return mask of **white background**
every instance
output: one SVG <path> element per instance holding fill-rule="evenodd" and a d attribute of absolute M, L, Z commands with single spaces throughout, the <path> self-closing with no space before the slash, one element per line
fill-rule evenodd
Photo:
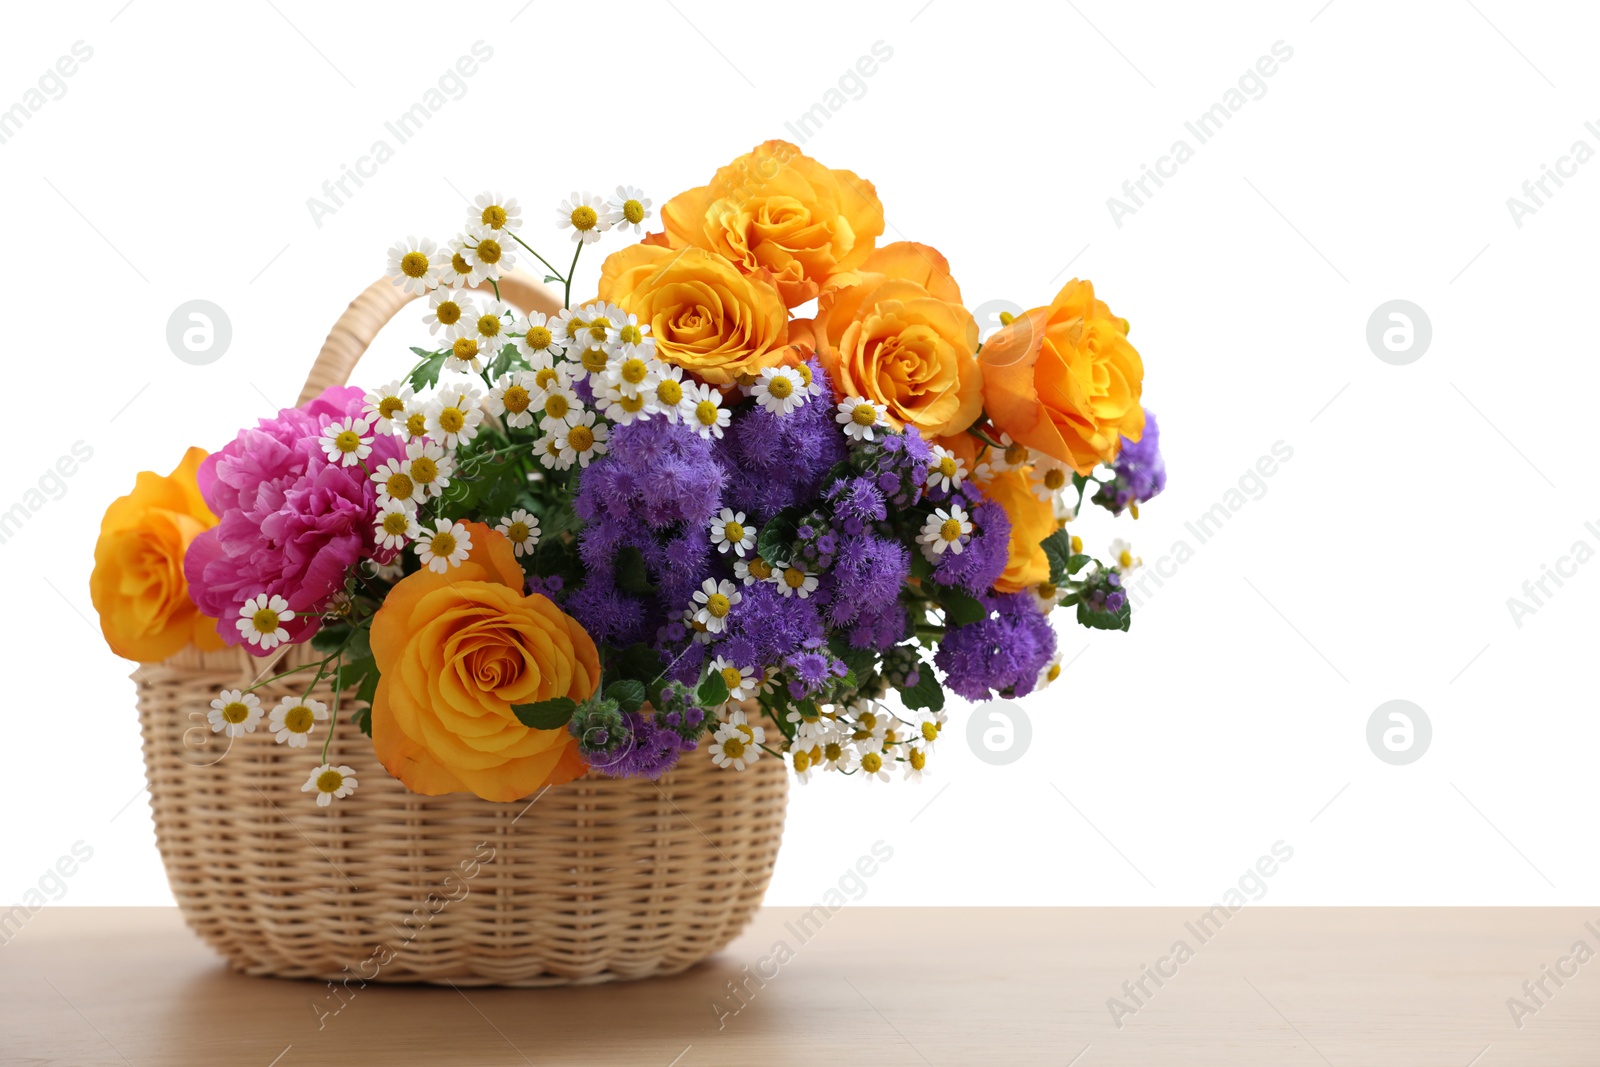
<path fill-rule="evenodd" d="M 0 510 L 11 506 L 80 438 L 94 455 L 1 551 L 5 659 L 0 904 L 15 902 L 78 839 L 95 849 L 64 897 L 68 904 L 169 903 L 145 801 L 130 669 L 99 642 L 86 589 L 100 513 L 144 468 L 167 472 L 189 444 L 220 448 L 241 425 L 292 401 L 328 327 L 406 233 L 450 237 L 464 216 L 461 194 L 504 188 L 527 204 L 544 247 L 563 249 L 551 209 L 570 189 L 639 184 L 659 203 L 798 119 L 880 40 L 894 54 L 803 148 L 876 183 L 894 239 L 918 239 L 946 252 L 968 300 L 1043 304 L 1069 276 L 1084 275 L 1133 327 L 1170 468 L 1171 488 L 1134 523 L 1092 511 L 1077 527 L 1094 549 L 1121 533 L 1150 564 L 1185 539 L 1196 552 L 1140 609 L 1131 634 L 1090 634 L 1062 622 L 1065 680 L 1023 703 L 1033 742 L 1009 767 L 983 764 L 966 747 L 962 704 L 922 788 L 829 778 L 795 791 L 772 903 L 812 902 L 877 838 L 895 848 L 867 896 L 878 904 L 1199 904 L 1212 902 L 1280 838 L 1295 849 L 1264 898 L 1272 904 L 1590 904 L 1596 893 L 1593 640 L 1600 565 L 1588 565 L 1517 627 L 1505 603 L 1600 519 L 1592 472 L 1598 162 L 1588 163 L 1517 227 L 1505 202 L 1581 138 L 1600 150 L 1594 13 L 1577 5 L 1339 0 L 1215 5 L 880 3 L 762 5 L 695 0 L 582 7 L 535 3 L 337 5 L 290 0 L 212 4 L 103 1 L 11 7 L 0 47 L 0 108 L 10 107 L 78 40 L 94 54 L 0 151 L 0 218 L 16 278 L 7 289 L 9 396 Z M 495 53 L 430 124 L 319 227 L 306 204 L 377 138 L 479 39 Z M 169 313 L 195 297 L 217 302 L 233 322 L 231 350 L 204 368 L 179 362 L 164 340 Z M 1395 697 L 1417 702 L 1433 723 L 1432 748 L 1409 767 L 1380 763 L 1365 743 L 1368 715 Z M 1432 320 L 1432 347 L 1407 367 L 1381 363 L 1364 339 L 1369 314 L 1396 297 L 1418 303 Z M 1280 440 L 1294 457 L 1204 546 L 1185 530 Z M 1281 40 L 1294 54 L 1207 144 L 1183 130 Z M 1106 202 L 1182 136 L 1196 154 L 1119 228 Z M 407 317 L 386 332 L 363 376 L 388 378 L 423 331 Z M 596 254 L 574 296 L 592 295 Z"/>

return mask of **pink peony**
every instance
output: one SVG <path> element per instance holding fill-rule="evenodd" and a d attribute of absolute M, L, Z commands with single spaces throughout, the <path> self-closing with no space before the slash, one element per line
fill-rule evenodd
<path fill-rule="evenodd" d="M 362 466 L 344 467 L 329 463 L 319 442 L 323 428 L 332 421 L 361 414 L 364 391 L 353 387 L 331 387 L 301 408 L 284 409 L 254 429 L 244 429 L 229 445 L 209 456 L 199 467 L 197 478 L 203 498 L 221 522 L 195 538 L 185 555 L 184 568 L 192 600 L 206 614 L 218 619 L 218 632 L 231 645 L 244 641 L 236 626 L 241 604 L 261 593 L 282 595 L 297 616 L 286 625 L 291 642 L 307 639 L 321 623 L 318 615 L 344 586 L 349 571 L 361 558 L 393 556 L 375 548 L 376 489 Z M 399 439 L 379 434 L 366 462 L 370 469 L 403 453 Z M 253 654 L 268 654 L 255 646 L 245 645 Z"/>

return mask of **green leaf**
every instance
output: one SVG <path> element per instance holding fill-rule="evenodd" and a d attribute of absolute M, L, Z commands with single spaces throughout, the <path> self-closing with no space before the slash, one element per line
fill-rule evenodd
<path fill-rule="evenodd" d="M 869 648 L 858 648 L 851 646 L 846 638 L 836 633 L 830 637 L 828 644 L 830 654 L 835 658 L 843 661 L 851 672 L 858 678 L 863 677 L 870 673 L 877 660 L 877 652 Z"/>
<path fill-rule="evenodd" d="M 422 361 L 412 371 L 409 376 L 409 381 L 413 389 L 419 392 L 433 387 L 438 381 L 447 353 L 443 351 L 430 353 L 413 347 L 412 351 L 422 357 Z"/>
<path fill-rule="evenodd" d="M 951 626 L 967 625 L 986 619 L 989 610 L 977 599 L 964 591 L 954 587 L 947 587 L 940 593 L 940 602 L 944 609 L 946 625 Z"/>
<path fill-rule="evenodd" d="M 571 720 L 577 708 L 577 703 L 568 697 L 559 697 L 530 704 L 514 704 L 511 709 L 521 723 L 533 729 L 552 730 L 564 728 Z"/>
<path fill-rule="evenodd" d="M 630 545 L 618 550 L 615 559 L 615 580 L 617 588 L 624 592 L 639 595 L 647 595 L 655 592 L 655 586 L 651 583 L 645 562 L 639 549 Z"/>
<path fill-rule="evenodd" d="M 553 275 L 546 275 L 542 280 L 546 283 L 554 283 L 564 281 L 560 277 Z"/>
<path fill-rule="evenodd" d="M 1131 622 L 1131 606 L 1126 599 L 1118 611 L 1094 610 L 1087 601 L 1080 601 L 1077 605 L 1077 620 L 1081 625 L 1095 629 L 1125 631 L 1129 630 Z"/>
<path fill-rule="evenodd" d="M 664 669 L 664 665 L 658 653 L 647 644 L 640 642 L 629 646 L 612 659 L 610 668 L 615 675 L 623 679 L 632 679 L 648 685 L 660 677 Z"/>
<path fill-rule="evenodd" d="M 350 627 L 343 623 L 322 626 L 311 638 L 311 645 L 314 651 L 327 655 L 337 651 L 344 643 L 350 632 Z"/>
<path fill-rule="evenodd" d="M 767 562 L 788 562 L 798 523 L 805 510 L 796 505 L 781 510 L 761 528 L 757 538 L 756 551 Z"/>
<path fill-rule="evenodd" d="M 369 704 L 355 708 L 352 712 L 351 720 L 369 739 L 372 735 L 371 708 Z"/>
<path fill-rule="evenodd" d="M 724 704 L 729 698 L 729 691 L 727 685 L 720 672 L 711 671 L 707 674 L 698 687 L 696 694 L 696 701 L 700 706 L 708 708 Z"/>
<path fill-rule="evenodd" d="M 908 709 L 938 711 L 944 706 L 945 697 L 943 687 L 938 683 L 933 667 L 925 661 L 918 666 L 919 679 L 916 686 L 898 689 L 902 699 Z"/>
<path fill-rule="evenodd" d="M 637 712 L 647 698 L 646 683 L 633 679 L 620 679 L 611 683 L 605 690 L 606 699 L 615 700 L 622 712 Z"/>
<path fill-rule="evenodd" d="M 1067 572 L 1069 576 L 1075 575 L 1080 570 L 1088 563 L 1092 561 L 1093 557 L 1080 553 L 1069 556 L 1067 563 Z"/>
<path fill-rule="evenodd" d="M 1070 561 L 1073 557 L 1071 539 L 1071 535 L 1064 529 L 1058 529 L 1040 543 L 1049 562 L 1051 583 L 1058 585 L 1065 581 L 1070 571 Z"/>

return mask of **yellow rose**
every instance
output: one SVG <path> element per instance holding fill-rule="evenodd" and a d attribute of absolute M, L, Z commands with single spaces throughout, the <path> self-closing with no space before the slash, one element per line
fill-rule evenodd
<path fill-rule="evenodd" d="M 1137 442 L 1142 436 L 1144 415 L 1141 403 L 1143 367 L 1140 355 L 1127 340 L 1128 322 L 1112 315 L 1107 305 L 1095 298 L 1092 283 L 1072 279 L 1047 307 L 1029 310 L 993 335 L 982 348 L 984 402 L 991 421 L 1015 440 L 1072 466 L 1078 473 L 1088 475 L 1098 463 L 1115 460 L 1122 436 Z"/>
<path fill-rule="evenodd" d="M 566 696 L 580 702 L 593 694 L 602 676 L 597 649 L 585 630 L 544 595 L 524 595 L 525 578 L 509 540 L 481 523 L 468 522 L 473 547 L 468 559 L 444 575 L 426 569 L 405 577 L 393 587 L 371 623 L 371 647 L 381 676 L 372 701 L 372 739 L 379 761 L 413 792 L 429 795 L 468 791 L 490 801 L 509 802 L 529 795 L 541 787 L 568 782 L 587 771 L 567 730 L 533 730 L 517 720 L 511 706 Z"/>
<path fill-rule="evenodd" d="M 996 473 L 988 482 L 979 484 L 983 493 L 1003 507 L 1011 523 L 1011 532 L 1007 565 L 994 587 L 1003 592 L 1018 592 L 1046 581 L 1050 573 L 1049 561 L 1041 545 L 1058 527 L 1052 504 L 1039 498 L 1033 491 L 1027 470 L 1009 470 Z"/>
<path fill-rule="evenodd" d="M 884 230 L 883 210 L 873 185 L 847 170 L 830 170 L 789 143 L 773 139 L 718 170 L 710 184 L 673 197 L 662 209 L 664 233 L 649 236 L 647 242 L 672 248 L 697 247 L 723 257 L 747 275 L 768 274 L 788 308 L 810 301 L 837 276 L 861 265 Z"/>
<path fill-rule="evenodd" d="M 183 568 L 184 556 L 192 539 L 218 522 L 205 503 L 196 484 L 196 471 L 207 454 L 199 448 L 190 448 L 176 469 L 167 477 L 140 471 L 133 492 L 114 501 L 106 511 L 95 549 L 95 564 L 90 581 L 91 599 L 99 615 L 103 634 L 113 651 L 127 659 L 148 662 L 165 660 L 191 643 L 208 652 L 225 646 L 216 629 L 217 620 L 203 615 L 190 599 Z"/>
<path fill-rule="evenodd" d="M 950 276 L 948 261 L 932 247 L 909 242 L 896 242 L 874 252 L 853 276 L 853 284 L 822 294 L 813 328 L 821 358 L 838 397 L 857 396 L 884 404 L 895 425 L 912 425 L 929 438 L 960 432 L 976 419 L 983 407 L 982 375 L 976 356 L 979 334 L 975 320 L 962 304 L 960 288 Z"/>
<path fill-rule="evenodd" d="M 762 280 L 744 277 L 727 260 L 698 248 L 674 250 L 639 243 L 612 254 L 604 262 L 599 289 L 600 299 L 616 304 L 650 326 L 659 357 L 714 385 L 732 385 L 741 374 L 753 374 L 783 361 L 787 335 L 787 312 L 776 291 Z"/>

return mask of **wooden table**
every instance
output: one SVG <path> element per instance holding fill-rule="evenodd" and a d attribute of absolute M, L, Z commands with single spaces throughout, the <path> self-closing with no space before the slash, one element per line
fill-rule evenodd
<path fill-rule="evenodd" d="M 635 1064 L 678 1067 L 721 1064 L 1006 1065 L 1274 1065 L 1494 1067 L 1600 1064 L 1600 959 L 1570 959 L 1576 941 L 1600 952 L 1600 909 L 1243 909 L 1221 927 L 1196 926 L 1201 909 L 896 909 L 853 906 L 842 910 L 804 943 L 786 926 L 798 909 L 769 908 L 725 954 L 677 978 L 578 989 L 522 990 L 368 986 L 330 1016 L 322 983 L 248 978 L 230 972 L 183 926 L 176 910 L 45 908 L 0 950 L 0 1062 L 9 1065 L 385 1065 Z M 779 940 L 794 952 L 780 967 L 770 954 Z M 1515 1021 L 1506 1001 L 1514 996 L 1530 1009 Z M 746 975 L 767 957 L 765 986 Z M 1168 953 L 1181 940 L 1194 954 L 1181 962 Z M 744 1004 L 728 993 L 730 982 L 745 982 Z M 1158 986 L 1143 964 L 1171 974 Z M 1573 974 L 1557 985 L 1544 966 Z M 1127 1008 L 1114 1023 L 1111 997 Z"/>

